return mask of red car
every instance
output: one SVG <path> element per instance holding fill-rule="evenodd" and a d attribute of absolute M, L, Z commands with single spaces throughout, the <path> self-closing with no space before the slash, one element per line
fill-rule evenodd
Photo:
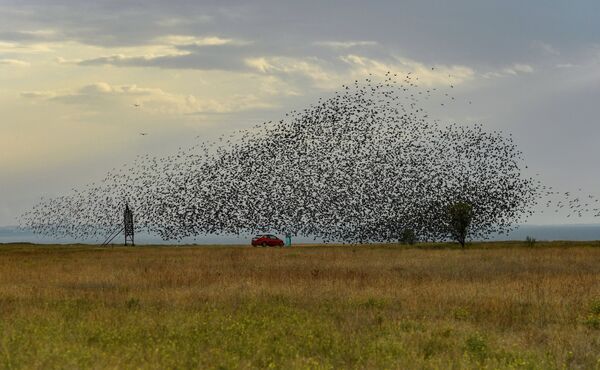
<path fill-rule="evenodd" d="M 284 243 L 283 240 L 282 240 L 277 237 L 273 235 L 267 234 L 263 234 L 265 235 L 258 235 L 253 238 L 251 244 L 253 247 L 262 246 L 262 247 L 273 246 L 283 247 Z"/>

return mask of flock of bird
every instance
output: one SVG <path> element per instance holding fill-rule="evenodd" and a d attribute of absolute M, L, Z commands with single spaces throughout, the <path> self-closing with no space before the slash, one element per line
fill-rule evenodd
<path fill-rule="evenodd" d="M 347 86 L 301 111 L 292 111 L 279 121 L 269 121 L 212 142 L 202 142 L 166 157 L 140 156 L 131 164 L 107 174 L 104 180 L 51 199 L 43 199 L 21 218 L 21 226 L 52 237 L 103 238 L 122 225 L 122 211 L 127 202 L 134 210 L 136 230 L 157 234 L 167 241 L 208 234 L 268 232 L 316 237 L 328 241 L 357 242 L 382 242 L 398 240 L 406 230 L 412 230 L 419 240 L 435 241 L 449 238 L 447 208 L 457 202 L 468 202 L 473 208 L 473 219 L 469 229 L 469 237 L 484 239 L 493 233 L 505 233 L 533 213 L 534 206 L 546 198 L 548 207 L 570 207 L 580 214 L 584 211 L 600 211 L 592 206 L 599 201 L 591 196 L 584 202 L 568 193 L 559 193 L 523 173 L 523 159 L 512 138 L 498 131 L 488 132 L 480 125 L 443 124 L 429 117 L 421 102 L 439 95 L 444 99 L 439 105 L 451 104 L 455 98 L 434 88 L 420 87 L 418 77 L 410 73 L 402 77 L 389 72 L 378 79 L 370 77 Z"/>

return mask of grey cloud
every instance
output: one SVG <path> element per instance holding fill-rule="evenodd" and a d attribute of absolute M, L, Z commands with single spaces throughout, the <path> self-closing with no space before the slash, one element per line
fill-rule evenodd
<path fill-rule="evenodd" d="M 565 53 L 586 44 L 597 42 L 600 26 L 596 16 L 600 13 L 600 2 L 589 0 L 579 1 L 576 6 L 567 2 L 549 4 L 541 0 L 528 1 L 515 6 L 510 2 L 485 2 L 474 0 L 460 0 L 451 2 L 414 0 L 400 2 L 388 0 L 378 1 L 367 6 L 361 1 L 302 2 L 284 1 L 249 2 L 245 1 L 194 1 L 188 0 L 168 1 L 151 0 L 143 1 L 80 1 L 8 0 L 0 11 L 0 32 L 28 29 L 59 29 L 65 38 L 88 44 L 110 46 L 147 44 L 157 37 L 168 34 L 188 34 L 195 35 L 216 33 L 229 37 L 259 40 L 276 48 L 295 47 L 321 41 L 347 42 L 354 40 L 371 40 L 410 57 L 434 64 L 441 59 L 450 64 L 480 64 L 495 67 L 530 56 L 532 43 L 539 39 Z M 23 11 L 9 12 L 15 8 Z"/>
<path fill-rule="evenodd" d="M 340 58 L 348 53 L 356 53 L 386 63 L 395 63 L 396 57 L 375 41 L 327 41 L 307 42 L 306 44 L 292 45 L 271 44 L 260 40 L 236 39 L 226 39 L 219 36 L 195 36 L 200 41 L 213 39 L 223 43 L 211 44 L 207 42 L 185 42 L 188 37 L 171 35 L 155 39 L 154 42 L 172 47 L 172 53 L 164 55 L 128 55 L 116 54 L 81 60 L 74 62 L 81 66 L 110 65 L 120 67 L 150 67 L 172 69 L 220 70 L 237 71 L 256 71 L 255 67 L 249 66 L 248 61 L 259 58 L 284 58 L 317 61 L 339 71 L 348 69 L 349 65 Z M 173 39 L 177 40 L 176 44 L 171 43 Z M 60 58 L 58 62 L 65 63 Z"/>
<path fill-rule="evenodd" d="M 173 54 L 168 55 L 150 56 L 137 55 L 127 56 L 118 54 L 77 61 L 77 64 L 82 66 L 109 65 L 120 67 L 149 67 L 179 69 L 249 71 L 254 69 L 248 66 L 246 61 L 253 58 L 282 56 L 300 58 L 312 57 L 321 59 L 334 61 L 338 59 L 340 54 L 337 52 L 310 45 L 293 48 L 284 47 L 257 42 L 235 40 L 231 42 L 219 45 L 182 44 L 173 46 Z M 344 63 L 338 63 L 340 68 L 344 67 Z"/>
<path fill-rule="evenodd" d="M 117 55 L 102 57 L 81 61 L 77 64 L 84 66 L 99 65 L 110 65 L 124 67 L 129 67 L 133 66 L 140 67 L 155 67 L 160 68 L 183 69 L 220 70 L 239 70 L 246 69 L 245 65 L 242 61 L 234 59 L 228 59 L 218 55 L 212 54 L 188 54 L 186 55 L 171 55 L 155 57 L 128 57 Z"/>
<path fill-rule="evenodd" d="M 63 36 L 53 31 L 43 31 L 0 31 L 0 40 L 4 41 L 25 42 L 39 42 L 60 40 Z"/>
<path fill-rule="evenodd" d="M 196 33 L 203 31 L 206 24 L 211 22 L 212 16 L 208 13 L 212 11 L 210 5 L 199 5 L 195 2 L 133 1 L 51 1 L 10 1 L 4 7 L 0 7 L 0 17 L 3 21 L 0 30 L 5 36 L 14 38 L 19 35 L 9 34 L 13 30 L 22 28 L 31 29 L 60 29 L 64 39 L 92 45 L 105 46 L 121 46 L 144 45 L 159 36 L 175 32 Z M 16 8 L 22 10 L 16 13 L 11 10 Z"/>

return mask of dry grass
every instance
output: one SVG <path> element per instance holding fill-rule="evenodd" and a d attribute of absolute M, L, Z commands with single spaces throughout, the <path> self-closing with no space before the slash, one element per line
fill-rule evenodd
<path fill-rule="evenodd" d="M 238 247 L 123 247 L 0 245 L 0 366 L 7 368 L 337 368 L 600 368 L 600 243 L 540 243 L 530 248 L 514 243 L 475 244 L 463 251 L 447 245 L 423 245 L 418 248 L 391 246 L 305 246 L 286 249 Z"/>

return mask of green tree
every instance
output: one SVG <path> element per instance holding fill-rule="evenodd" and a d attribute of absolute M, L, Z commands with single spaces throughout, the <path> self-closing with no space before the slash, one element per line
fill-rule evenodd
<path fill-rule="evenodd" d="M 468 234 L 468 229 L 471 223 L 473 216 L 473 209 L 471 204 L 463 201 L 459 201 L 450 205 L 447 211 L 448 215 L 448 230 L 451 237 L 459 243 L 463 249 L 465 245 L 465 241 Z"/>

